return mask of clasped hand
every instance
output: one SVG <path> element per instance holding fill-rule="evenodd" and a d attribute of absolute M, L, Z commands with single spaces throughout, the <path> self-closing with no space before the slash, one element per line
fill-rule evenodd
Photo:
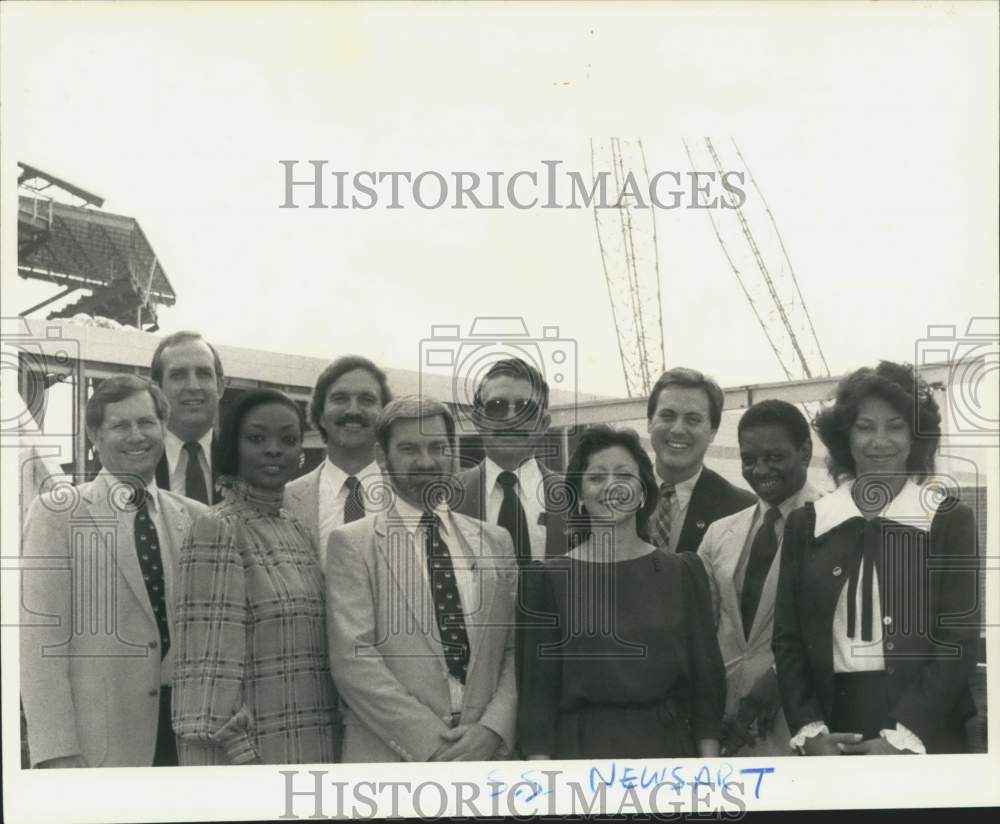
<path fill-rule="evenodd" d="M 430 761 L 481 761 L 490 760 L 494 755 L 501 742 L 500 736 L 492 730 L 480 724 L 462 724 L 448 730 L 441 734 L 444 743 L 430 756 Z"/>

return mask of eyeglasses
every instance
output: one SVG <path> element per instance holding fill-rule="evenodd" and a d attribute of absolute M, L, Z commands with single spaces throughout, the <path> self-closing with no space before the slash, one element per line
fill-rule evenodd
<path fill-rule="evenodd" d="M 505 399 L 498 398 L 487 401 L 483 406 L 483 410 L 486 417 L 491 420 L 506 420 L 509 416 L 512 407 L 515 419 L 530 420 L 538 414 L 540 408 L 538 403 L 532 399 L 517 399 L 512 402 Z"/>

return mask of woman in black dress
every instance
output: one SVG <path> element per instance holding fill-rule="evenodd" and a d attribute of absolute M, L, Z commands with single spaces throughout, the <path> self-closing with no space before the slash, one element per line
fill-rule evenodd
<path fill-rule="evenodd" d="M 518 720 L 520 747 L 527 758 L 675 757 L 716 756 L 725 694 L 725 673 L 716 639 L 706 574 L 696 553 L 664 554 L 641 537 L 657 503 L 657 486 L 652 466 L 635 432 L 600 426 L 585 431 L 568 465 L 567 480 L 578 507 L 578 515 L 571 519 L 571 551 L 565 556 L 550 559 L 527 575 L 526 598 L 530 625 L 526 631 L 525 668 Z"/>
<path fill-rule="evenodd" d="M 929 390 L 908 365 L 881 362 L 876 369 L 862 368 L 847 376 L 838 386 L 835 403 L 821 412 L 813 424 L 828 449 L 831 473 L 839 485 L 836 491 L 792 513 L 788 520 L 782 551 L 773 640 L 779 685 L 794 747 L 807 755 L 933 753 L 968 752 L 965 722 L 975 711 L 969 685 L 979 636 L 975 520 L 969 508 L 927 481 L 940 439 L 940 411 Z"/>

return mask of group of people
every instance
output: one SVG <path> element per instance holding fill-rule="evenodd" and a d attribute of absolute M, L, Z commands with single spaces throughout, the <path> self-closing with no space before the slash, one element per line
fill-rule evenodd
<path fill-rule="evenodd" d="M 744 491 L 703 464 L 719 427 L 724 395 L 714 380 L 693 369 L 671 368 L 654 385 L 646 408 L 651 459 L 635 431 L 594 425 L 581 433 L 561 475 L 536 457 L 550 422 L 546 381 L 531 365 L 516 359 L 496 361 L 482 377 L 470 411 L 486 456 L 475 467 L 459 467 L 456 422 L 450 407 L 425 395 L 394 398 L 383 370 L 365 357 L 347 356 L 333 362 L 317 379 L 308 414 L 328 449 L 324 460 L 302 475 L 305 420 L 298 404 L 274 389 L 248 389 L 216 420 L 225 377 L 217 350 L 199 334 L 181 331 L 160 341 L 148 380 L 125 374 L 100 382 L 86 406 L 86 430 L 103 467 L 94 480 L 38 496 L 23 527 L 21 693 L 32 767 L 71 767 L 770 755 L 949 753 L 968 751 L 964 722 L 975 712 L 969 686 L 979 636 L 976 529 L 971 509 L 953 497 L 926 494 L 942 427 L 936 401 L 910 366 L 885 362 L 850 373 L 811 425 L 795 405 L 772 399 L 749 406 L 737 426 Z M 814 429 L 827 447 L 835 491 L 823 496 L 807 481 Z"/>

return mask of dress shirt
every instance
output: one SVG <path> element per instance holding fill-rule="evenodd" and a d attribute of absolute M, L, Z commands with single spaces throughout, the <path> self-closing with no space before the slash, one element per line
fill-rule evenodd
<path fill-rule="evenodd" d="M 170 490 L 186 496 L 186 475 L 188 460 L 188 453 L 184 448 L 185 442 L 167 428 L 164 438 L 164 448 L 167 462 L 170 486 Z M 198 441 L 201 447 L 200 463 L 205 479 L 206 488 L 210 501 L 214 500 L 211 459 L 213 430 L 209 429 Z"/>
<path fill-rule="evenodd" d="M 757 504 L 752 525 L 746 537 L 740 557 L 734 572 L 734 579 L 737 595 L 742 599 L 742 591 L 752 545 L 755 538 L 760 529 L 767 510 L 772 506 L 759 499 Z M 782 544 L 785 525 L 788 515 L 807 501 L 815 500 L 817 494 L 810 484 L 806 483 L 800 490 L 777 506 L 780 513 L 774 525 L 779 553 Z"/>
<path fill-rule="evenodd" d="M 545 511 L 545 500 L 544 477 L 536 459 L 532 457 L 521 464 L 513 471 L 518 480 L 516 487 L 519 500 L 525 513 L 530 541 L 532 560 L 540 561 L 546 558 L 546 525 L 540 522 L 541 516 Z M 497 524 L 503 499 L 503 488 L 498 482 L 498 478 L 503 469 L 490 458 L 486 456 L 484 465 L 486 498 L 485 503 L 485 518 L 488 523 Z"/>
<path fill-rule="evenodd" d="M 433 511 L 440 518 L 440 536 L 448 546 L 467 628 L 470 622 L 470 616 L 481 614 L 480 595 L 476 568 L 475 557 L 468 549 L 454 523 L 447 507 L 442 505 Z M 420 520 L 424 512 L 399 496 L 396 496 L 395 505 L 396 513 L 414 540 L 414 548 L 419 566 L 429 591 L 432 585 L 427 567 L 426 531 L 420 528 Z M 453 713 L 461 713 L 465 686 L 448 671 L 445 659 L 441 655 L 441 667 L 447 679 Z M 474 652 L 470 648 L 470 662 Z"/>
<path fill-rule="evenodd" d="M 671 525 L 671 531 L 669 551 L 674 553 L 679 542 L 684 525 L 687 510 L 695 487 L 704 469 L 704 465 L 701 465 L 693 476 L 674 485 L 674 498 Z M 657 486 L 661 485 L 664 479 L 657 474 Z"/>
<path fill-rule="evenodd" d="M 859 578 L 856 594 L 857 638 L 847 636 L 848 588 L 846 582 L 840 593 L 833 617 L 833 667 L 836 674 L 884 670 L 882 614 L 877 568 L 872 570 L 872 641 L 862 641 L 860 627 L 864 589 Z M 930 496 L 922 499 L 920 487 L 908 479 L 898 495 L 879 513 L 879 517 L 922 529 L 929 532 L 937 502 Z M 824 499 L 824 505 L 817 508 L 817 519 L 814 535 L 818 537 L 848 519 L 864 516 L 854 502 L 852 481 L 843 484 Z M 880 735 L 898 749 L 908 749 L 919 754 L 926 754 L 926 749 L 920 739 L 911 731 L 897 721 L 896 730 L 881 730 Z M 830 732 L 826 724 L 816 721 L 804 726 L 791 742 L 793 747 L 800 748 L 806 739 L 820 733 Z"/>
<path fill-rule="evenodd" d="M 344 524 L 344 508 L 349 492 L 346 482 L 350 475 L 327 458 L 323 463 L 319 485 L 319 495 L 318 516 L 321 563 L 325 561 L 325 550 L 330 532 Z M 364 495 L 363 499 L 371 499 L 382 500 L 379 494 L 372 496 L 370 490 L 373 484 L 381 479 L 381 472 L 377 462 L 373 461 L 354 476 L 358 478 Z M 372 505 L 366 503 L 366 515 Z"/>

